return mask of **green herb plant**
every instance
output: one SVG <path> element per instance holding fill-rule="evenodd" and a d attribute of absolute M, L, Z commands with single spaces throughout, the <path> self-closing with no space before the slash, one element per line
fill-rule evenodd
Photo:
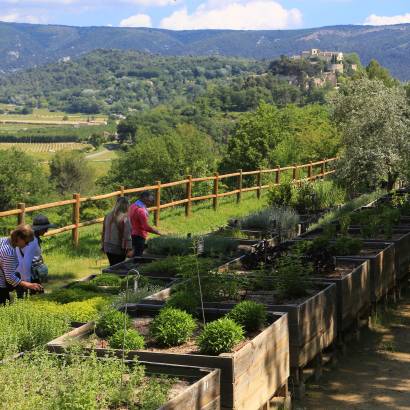
<path fill-rule="evenodd" d="M 266 307 L 262 304 L 252 301 L 243 301 L 235 306 L 227 315 L 226 317 L 233 320 L 244 328 L 247 332 L 251 332 L 256 331 L 262 329 L 265 324 L 267 320 L 267 316 Z"/>

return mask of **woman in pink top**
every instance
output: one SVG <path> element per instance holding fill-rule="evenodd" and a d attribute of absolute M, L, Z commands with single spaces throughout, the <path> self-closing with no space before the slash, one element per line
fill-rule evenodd
<path fill-rule="evenodd" d="M 144 191 L 140 196 L 139 200 L 132 204 L 129 211 L 129 219 L 131 223 L 132 245 L 133 243 L 134 256 L 142 256 L 145 247 L 145 243 L 149 232 L 161 236 L 160 232 L 149 224 L 149 214 L 148 207 L 154 203 L 154 197 L 150 192 Z"/>

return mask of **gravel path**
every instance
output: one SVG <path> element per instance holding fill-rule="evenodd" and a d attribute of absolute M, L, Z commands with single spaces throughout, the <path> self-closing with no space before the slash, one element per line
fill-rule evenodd
<path fill-rule="evenodd" d="M 326 369 L 323 377 L 318 384 L 308 384 L 305 401 L 295 403 L 294 410 L 357 410 L 394 410 L 410 410 L 410 289 L 404 299 L 395 307 L 391 307 L 378 315 L 370 329 L 363 331 L 360 342 L 352 342 L 348 347 L 346 355 L 340 357 L 336 369 Z"/>

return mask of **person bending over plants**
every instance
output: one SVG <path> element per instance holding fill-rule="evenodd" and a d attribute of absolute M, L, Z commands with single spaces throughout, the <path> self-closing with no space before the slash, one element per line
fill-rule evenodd
<path fill-rule="evenodd" d="M 4 305 L 8 301 L 10 301 L 10 292 L 18 287 L 35 291 L 42 291 L 43 287 L 39 284 L 23 280 L 16 275 L 16 273 L 18 266 L 18 260 L 15 247 L 16 248 L 24 249 L 34 238 L 34 233 L 32 229 L 29 225 L 20 225 L 12 232 L 9 238 L 6 237 L 0 238 L 0 305 Z"/>

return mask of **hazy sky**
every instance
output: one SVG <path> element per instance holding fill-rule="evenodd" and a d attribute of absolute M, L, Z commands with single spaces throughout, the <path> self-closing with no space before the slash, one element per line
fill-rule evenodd
<path fill-rule="evenodd" d="M 340 24 L 387 24 L 410 23 L 410 0 L 115 0 L 0 0 L 0 21 L 16 22 L 46 23 L 87 26 L 96 25 L 100 26 L 153 27 L 176 29 L 225 28 L 234 29 L 278 29 L 312 27 Z"/>

